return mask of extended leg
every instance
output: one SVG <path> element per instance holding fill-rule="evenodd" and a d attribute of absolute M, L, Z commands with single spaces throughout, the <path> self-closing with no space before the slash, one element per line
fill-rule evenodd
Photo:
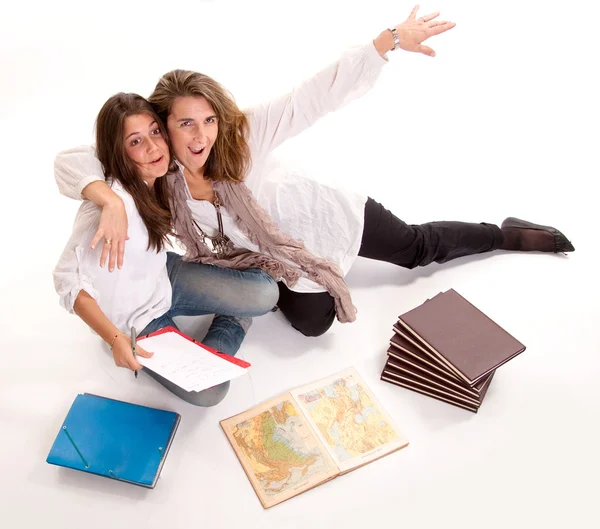
<path fill-rule="evenodd" d="M 425 266 L 433 262 L 443 263 L 459 257 L 481 253 L 500 248 L 504 241 L 504 235 L 498 226 L 486 223 L 446 222 L 432 222 L 420 225 L 408 225 L 370 197 L 365 205 L 365 221 L 361 247 L 359 251 L 360 256 L 393 263 L 406 268 L 414 268 L 418 266 Z"/>

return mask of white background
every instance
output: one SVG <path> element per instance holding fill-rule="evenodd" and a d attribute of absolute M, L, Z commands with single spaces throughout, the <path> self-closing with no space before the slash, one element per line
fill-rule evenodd
<path fill-rule="evenodd" d="M 422 14 L 438 9 L 458 26 L 448 34 L 431 40 L 437 58 L 395 51 L 373 91 L 280 148 L 280 154 L 316 179 L 369 194 L 411 224 L 433 220 L 500 221 L 511 215 L 559 227 L 573 241 L 577 252 L 567 255 L 497 253 L 411 271 L 360 259 L 347 277 L 359 315 L 355 324 L 336 324 L 324 337 L 308 339 L 295 332 L 278 312 L 256 319 L 239 355 L 252 363 L 251 376 L 235 381 L 226 399 L 214 409 L 197 409 L 178 400 L 148 378 L 119 369 L 83 323 L 60 308 L 50 274 L 68 237 L 77 204 L 57 194 L 52 165 L 56 151 L 92 141 L 94 119 L 102 103 L 117 90 L 149 95 L 161 74 L 176 67 L 208 72 L 232 91 L 242 108 L 281 93 L 336 58 L 346 46 L 365 42 L 406 17 L 413 5 L 405 1 L 215 1 L 103 2 L 22 2 L 4 6 L 0 24 L 0 141 L 2 156 L 2 244 L 0 365 L 0 525 L 7 527 L 95 528 L 284 527 L 597 527 L 600 343 L 596 332 L 598 315 L 598 152 L 598 10 L 596 2 L 451 0 L 423 5 Z M 408 448 L 264 512 L 217 422 L 286 390 L 354 365 L 358 369 L 411 442 Z M 528 350 L 499 370 L 480 412 L 476 415 L 378 380 L 395 317 L 440 291 L 453 287 L 524 343 Z M 150 491 L 46 464 L 44 460 L 75 394 L 84 391 L 178 411 L 183 419 L 157 488 Z"/>

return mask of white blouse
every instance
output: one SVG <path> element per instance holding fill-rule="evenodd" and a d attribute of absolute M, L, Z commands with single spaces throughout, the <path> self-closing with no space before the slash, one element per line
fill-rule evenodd
<path fill-rule="evenodd" d="M 145 328 L 152 320 L 165 314 L 171 307 L 172 291 L 166 265 L 166 250 L 159 252 L 148 250 L 148 232 L 138 212 L 132 197 L 125 191 L 119 182 L 113 181 L 110 187 L 123 199 L 128 219 L 128 231 L 129 239 L 125 245 L 124 264 L 119 273 L 109 272 L 107 263 L 102 269 L 99 265 L 103 245 L 100 244 L 92 251 L 90 245 L 99 223 L 101 208 L 88 201 L 84 201 L 77 213 L 73 228 L 73 232 L 53 272 L 55 288 L 60 298 L 60 304 L 71 314 L 78 295 L 82 289 L 93 297 L 105 315 L 121 332 L 129 333 L 132 326 L 139 332 Z M 93 150 L 89 147 L 89 156 L 93 156 Z"/>
<path fill-rule="evenodd" d="M 298 86 L 289 94 L 246 111 L 250 126 L 249 144 L 252 164 L 245 181 L 258 202 L 271 216 L 283 232 L 304 242 L 307 249 L 316 255 L 338 264 L 345 274 L 349 271 L 358 254 L 363 233 L 365 196 L 326 186 L 269 159 L 268 155 L 285 140 L 298 134 L 332 111 L 336 110 L 365 93 L 373 86 L 387 60 L 379 55 L 372 41 L 363 46 L 350 48 L 338 60 Z M 80 200 L 83 188 L 91 182 L 103 179 L 102 167 L 89 146 L 59 153 L 55 161 L 55 177 L 61 194 Z M 209 201 L 193 200 L 188 190 L 188 204 L 195 220 L 208 235 L 217 233 L 217 217 L 215 208 Z M 236 246 L 253 251 L 260 251 L 234 223 L 225 208 L 221 208 L 225 233 Z M 323 292 L 323 288 L 303 275 L 292 289 L 298 292 Z"/>

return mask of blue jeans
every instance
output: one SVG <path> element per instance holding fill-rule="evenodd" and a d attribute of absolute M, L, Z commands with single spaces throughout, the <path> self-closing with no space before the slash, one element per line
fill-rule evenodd
<path fill-rule="evenodd" d="M 251 318 L 269 312 L 277 304 L 279 294 L 277 284 L 268 274 L 258 269 L 252 269 L 241 271 L 201 264 L 184 262 L 179 254 L 167 252 L 167 269 L 172 288 L 172 305 L 168 312 L 150 322 L 138 335 L 145 335 L 168 326 L 178 327 L 172 319 L 177 316 L 194 316 L 216 314 L 206 336 L 201 340 L 204 344 L 229 355 L 235 356 L 251 323 Z M 189 392 L 148 369 L 143 370 L 173 393 L 187 402 L 199 406 L 207 407 L 216 405 L 225 397 L 229 388 L 229 382 L 198 392 Z"/>

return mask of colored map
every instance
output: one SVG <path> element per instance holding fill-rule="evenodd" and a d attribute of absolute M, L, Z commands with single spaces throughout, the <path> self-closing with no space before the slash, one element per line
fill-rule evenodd
<path fill-rule="evenodd" d="M 392 427 L 385 419 L 361 384 L 350 376 L 337 379 L 321 387 L 305 392 L 299 393 L 298 397 L 303 406 L 308 412 L 337 460 L 343 462 L 355 457 L 365 454 L 385 444 L 398 439 L 398 435 Z"/>
<path fill-rule="evenodd" d="M 262 491 L 268 496 L 289 492 L 305 484 L 309 478 L 333 470 L 329 459 L 323 456 L 315 436 L 307 426 L 303 417 L 298 414 L 294 404 L 288 400 L 284 401 L 232 427 L 232 435 L 234 440 L 253 472 Z"/>

